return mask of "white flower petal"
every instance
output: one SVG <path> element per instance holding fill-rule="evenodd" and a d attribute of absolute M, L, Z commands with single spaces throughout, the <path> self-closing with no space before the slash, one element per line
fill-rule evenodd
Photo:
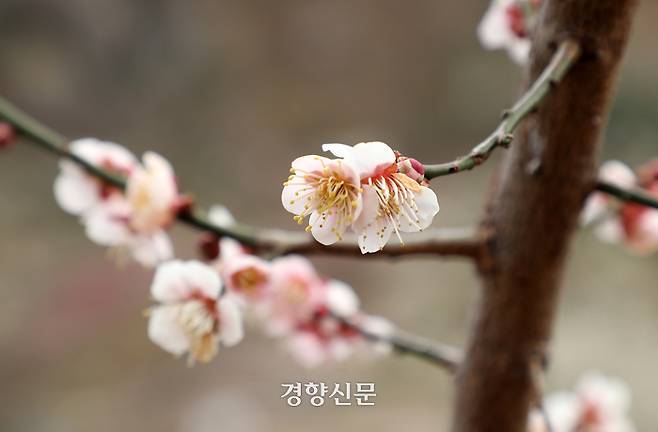
<path fill-rule="evenodd" d="M 528 61 L 530 53 L 531 47 L 531 41 L 527 39 L 521 39 L 517 38 L 509 43 L 508 48 L 508 52 L 513 61 L 519 65 L 525 65 Z"/>
<path fill-rule="evenodd" d="M 224 297 L 218 301 L 217 306 L 220 319 L 220 335 L 219 335 L 221 343 L 225 346 L 231 346 L 235 345 L 241 341 L 244 335 L 242 315 L 238 306 L 230 297 Z"/>
<path fill-rule="evenodd" d="M 334 243 L 339 240 L 347 227 L 346 225 L 340 225 L 340 219 L 335 215 L 335 210 L 330 214 L 327 212 L 319 214 L 316 210 L 310 215 L 309 223 L 313 237 L 320 243 L 324 245 L 329 245 Z"/>
<path fill-rule="evenodd" d="M 307 155 L 298 158 L 293 161 L 291 165 L 294 170 L 299 170 L 305 173 L 316 172 L 322 172 L 324 168 L 331 160 L 323 156 L 313 155 Z"/>
<path fill-rule="evenodd" d="M 93 208 L 84 215 L 82 220 L 85 227 L 87 237 L 93 242 L 103 246 L 117 246 L 126 244 L 130 238 L 131 234 L 126 222 L 129 211 L 129 205 L 121 198 L 115 198 L 107 201 Z"/>
<path fill-rule="evenodd" d="M 185 269 L 184 261 L 174 260 L 162 264 L 157 267 L 151 287 L 151 295 L 158 301 L 164 303 L 178 303 L 188 299 L 192 292 L 191 286 L 187 285 L 184 275 Z"/>
<path fill-rule="evenodd" d="M 387 220 L 381 217 L 377 217 L 373 222 L 369 223 L 359 232 L 358 239 L 358 243 L 363 254 L 377 252 L 381 250 L 386 244 L 390 238 L 393 231 L 392 224 Z"/>
<path fill-rule="evenodd" d="M 91 177 L 87 175 L 79 168 L 68 161 L 60 161 L 61 172 L 56 179 L 54 185 L 54 190 L 55 198 L 57 202 L 63 210 L 71 214 L 80 215 L 91 208 L 98 203 L 99 198 L 98 193 L 98 185 Z"/>
<path fill-rule="evenodd" d="M 431 224 L 434 217 L 439 211 L 440 208 L 437 197 L 433 190 L 421 185 L 420 192 L 416 193 L 414 198 L 417 208 L 417 213 L 415 213 L 418 222 L 414 221 L 414 224 L 410 224 L 408 220 L 404 216 L 400 218 L 400 230 L 406 232 L 415 232 L 426 228 Z"/>
<path fill-rule="evenodd" d="M 190 349 L 190 341 L 184 330 L 178 323 L 178 308 L 175 306 L 159 306 L 150 309 L 148 328 L 148 336 L 152 341 L 163 349 L 175 355 L 181 355 Z"/>
<path fill-rule="evenodd" d="M 131 236 L 128 242 L 128 246 L 132 253 L 135 260 L 144 266 L 148 267 L 152 267 L 160 263 L 171 259 L 174 255 L 172 242 L 168 235 L 165 231 L 161 230 L 151 233 L 153 234 L 137 235 Z"/>
<path fill-rule="evenodd" d="M 214 224 L 221 227 L 229 227 L 235 224 L 235 220 L 233 216 L 227 207 L 220 205 L 213 205 L 208 212 L 208 220 Z"/>
<path fill-rule="evenodd" d="M 337 143 L 329 143 L 321 145 L 323 151 L 332 153 L 334 156 L 348 160 L 353 161 L 353 153 L 354 147 L 348 145 Z"/>
<path fill-rule="evenodd" d="M 625 414 L 630 407 L 631 396 L 630 389 L 622 380 L 605 376 L 597 372 L 589 371 L 583 375 L 578 384 L 577 389 L 578 394 L 587 400 L 595 403 L 605 412 L 616 414 Z"/>
<path fill-rule="evenodd" d="M 210 299 L 217 299 L 222 291 L 222 283 L 215 269 L 199 261 L 188 261 L 183 264 L 182 272 L 185 283 L 193 288 L 195 292 L 199 293 Z"/>
<path fill-rule="evenodd" d="M 602 193 L 596 192 L 590 194 L 586 200 L 580 216 L 580 223 L 583 227 L 589 225 L 597 221 L 606 215 L 610 209 L 610 198 Z"/>
<path fill-rule="evenodd" d="M 513 2 L 509 0 L 493 0 L 491 4 L 477 28 L 477 34 L 481 44 L 488 49 L 498 49 L 506 46 L 516 36 L 511 32 L 505 10 Z"/>
<path fill-rule="evenodd" d="M 233 239 L 228 237 L 224 237 L 219 240 L 220 256 L 221 260 L 229 260 L 234 258 L 238 256 L 244 255 L 243 247 L 240 243 Z"/>
<path fill-rule="evenodd" d="M 545 398 L 544 405 L 552 426 L 556 432 L 567 432 L 575 430 L 579 420 L 580 410 L 579 400 L 575 394 L 566 392 L 560 392 L 552 394 Z"/>
<path fill-rule="evenodd" d="M 637 180 L 634 172 L 625 164 L 619 161 L 612 160 L 604 163 L 599 170 L 599 179 L 601 180 L 622 188 L 631 188 L 636 186 Z"/>
<path fill-rule="evenodd" d="M 386 144 L 382 142 L 367 142 L 354 145 L 353 151 L 354 163 L 359 172 L 361 179 L 379 174 L 383 170 L 389 167 L 395 163 L 396 159 L 394 151 Z"/>
<path fill-rule="evenodd" d="M 314 206 L 314 201 L 315 189 L 311 186 L 300 176 L 296 176 L 282 190 L 281 200 L 285 209 L 292 214 L 299 215 L 303 213 L 309 208 Z"/>
<path fill-rule="evenodd" d="M 288 349 L 296 360 L 305 368 L 313 368 L 320 365 L 326 361 L 326 354 L 325 349 L 321 342 L 313 335 L 302 331 L 291 336 L 288 342 Z"/>
<path fill-rule="evenodd" d="M 359 306 L 359 299 L 350 286 L 338 280 L 331 280 L 328 286 L 327 297 L 327 305 L 331 312 L 343 317 L 349 317 L 357 313 Z"/>
<path fill-rule="evenodd" d="M 601 222 L 594 227 L 594 232 L 597 237 L 603 242 L 613 244 L 617 244 L 623 241 L 625 235 L 624 233 L 624 229 L 619 219 L 620 218 L 611 218 Z"/>

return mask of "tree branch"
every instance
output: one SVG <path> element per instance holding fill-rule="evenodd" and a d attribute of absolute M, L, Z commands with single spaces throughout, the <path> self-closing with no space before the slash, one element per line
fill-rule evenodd
<path fill-rule="evenodd" d="M 352 320 L 335 315 L 334 316 L 337 320 L 360 334 L 365 338 L 373 342 L 380 342 L 388 344 L 399 354 L 411 355 L 427 361 L 452 373 L 456 372 L 459 365 L 462 360 L 462 352 L 458 349 L 454 347 L 429 340 L 425 338 L 398 330 L 397 329 L 390 335 L 386 336 L 367 331 Z"/>
<path fill-rule="evenodd" d="M 598 181 L 595 185 L 594 189 L 615 197 L 621 200 L 631 202 L 653 208 L 658 209 L 658 200 L 640 191 L 635 191 L 621 188 L 610 183 L 602 181 Z"/>
<path fill-rule="evenodd" d="M 562 276 L 570 242 L 578 224 L 583 198 L 591 189 L 600 140 L 610 105 L 614 83 L 628 37 L 636 0 L 548 0 L 543 3 L 537 30 L 534 34 L 530 63 L 526 72 L 530 80 L 542 74 L 558 46 L 565 47 L 563 40 L 577 40 L 583 53 L 559 85 L 552 90 L 535 113 L 523 122 L 501 172 L 500 183 L 493 192 L 483 224 L 491 234 L 480 269 L 483 286 L 464 360 L 458 373 L 456 400 L 452 432 L 522 432 L 526 431 L 528 410 L 532 407 L 536 394 L 532 366 L 538 354 L 547 355 L 558 304 Z"/>
<path fill-rule="evenodd" d="M 251 248 L 258 253 L 290 254 L 295 253 L 358 256 L 363 256 L 355 242 L 343 243 L 327 247 L 318 243 L 308 234 L 295 231 L 265 230 L 241 224 L 235 224 L 228 227 L 214 224 L 203 214 L 191 208 L 177 214 L 177 220 L 193 228 L 214 234 L 218 237 L 230 237 Z M 77 156 L 68 149 L 68 139 L 39 122 L 13 105 L 8 101 L 0 97 L 0 118 L 12 125 L 18 135 L 23 137 L 54 155 L 72 161 L 93 176 L 124 191 L 126 184 L 124 179 L 113 175 Z M 366 255 L 370 257 L 385 257 L 422 254 L 429 255 L 477 258 L 480 250 L 481 242 L 477 239 L 473 230 L 453 229 L 433 229 L 425 232 L 403 246 L 389 246 L 378 253 Z"/>
<path fill-rule="evenodd" d="M 559 83 L 570 68 L 579 57 L 580 51 L 578 44 L 571 40 L 565 40 L 560 45 L 551 61 L 534 83 L 510 109 L 504 112 L 502 121 L 493 133 L 482 142 L 472 149 L 470 153 L 451 162 L 432 165 L 425 165 L 425 178 L 430 179 L 472 169 L 484 163 L 497 147 L 507 147 L 513 140 L 512 134 L 521 121 L 529 114 L 533 112 L 549 92 L 552 87 Z"/>

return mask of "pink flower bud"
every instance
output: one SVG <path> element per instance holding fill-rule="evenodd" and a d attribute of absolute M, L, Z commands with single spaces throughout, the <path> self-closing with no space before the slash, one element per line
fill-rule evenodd
<path fill-rule="evenodd" d="M 4 122 L 0 122 L 0 150 L 8 148 L 14 143 L 16 136 L 15 131 L 12 125 L 8 123 Z"/>

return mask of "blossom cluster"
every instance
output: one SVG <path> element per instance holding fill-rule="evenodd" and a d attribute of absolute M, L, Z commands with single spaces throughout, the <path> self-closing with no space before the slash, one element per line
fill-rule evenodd
<path fill-rule="evenodd" d="M 528 59 L 531 45 L 531 38 L 534 31 L 542 2 L 542 0 L 493 0 L 477 29 L 478 38 L 483 46 L 488 49 L 506 49 L 511 58 L 517 63 L 522 64 L 526 63 Z"/>
<path fill-rule="evenodd" d="M 294 255 L 281 257 L 268 261 L 248 252 L 240 243 L 228 238 L 222 238 L 219 242 L 219 255 L 209 263 L 172 261 L 159 265 L 151 289 L 152 295 L 160 304 L 149 309 L 149 335 L 152 341 L 175 355 L 189 354 L 190 361 L 207 362 L 215 356 L 220 345 L 230 346 L 240 341 L 243 335 L 243 318 L 264 330 L 265 334 L 284 340 L 291 354 L 304 366 L 313 367 L 328 361 L 337 361 L 345 359 L 358 350 L 373 348 L 373 352 L 386 352 L 391 348 L 385 343 L 371 344 L 354 326 L 384 337 L 393 330 L 385 319 L 365 315 L 359 311 L 359 301 L 352 288 L 341 282 L 321 277 L 306 258 Z"/>
<path fill-rule="evenodd" d="M 158 304 L 146 310 L 149 317 L 148 333 L 151 340 L 164 349 L 176 355 L 189 354 L 190 361 L 208 362 L 215 357 L 220 346 L 232 346 L 243 338 L 243 317 L 263 328 L 267 334 L 284 339 L 291 351 L 302 364 L 311 367 L 329 360 L 343 360 L 358 348 L 368 346 L 378 351 L 388 351 L 388 345 L 369 343 L 362 331 L 383 336 L 392 330 L 388 321 L 360 313 L 358 297 L 347 284 L 320 276 L 306 258 L 299 256 L 284 256 L 268 261 L 250 252 L 238 242 L 227 237 L 206 242 L 206 252 L 216 252 L 208 262 L 174 260 L 173 248 L 166 230 L 179 213 L 192 204 L 179 194 L 172 167 L 162 156 L 148 151 L 140 161 L 121 145 L 89 138 L 71 142 L 72 155 L 126 183 L 125 189 L 98 178 L 70 160 L 62 160 L 54 186 L 56 200 L 65 211 L 79 217 L 89 238 L 96 243 L 129 253 L 144 266 L 157 266 L 150 293 Z M 369 177 L 371 185 L 361 186 L 355 161 L 326 161 L 329 171 L 320 171 L 318 175 L 304 161 L 325 164 L 325 159 L 311 157 L 293 165 L 307 174 L 301 180 L 320 185 L 322 195 L 312 201 L 323 200 L 324 210 L 311 217 L 330 221 L 335 210 L 358 217 L 364 206 L 364 188 L 385 195 L 390 203 L 403 203 L 396 198 L 410 194 L 423 195 L 420 185 L 397 169 L 381 165 L 389 171 L 374 179 Z M 225 227 L 236 224 L 229 211 L 217 205 L 209 213 L 209 218 L 215 225 Z M 347 208 L 341 201 L 345 194 L 343 176 L 348 176 L 356 191 L 349 199 Z M 379 160 L 398 159 L 402 167 L 402 160 L 389 149 Z M 420 212 L 411 197 L 406 202 L 409 211 Z M 320 222 L 314 232 L 319 238 L 324 231 Z M 413 183 L 409 193 L 401 189 L 405 183 Z M 338 174 L 319 178 L 335 169 Z M 399 219 L 395 219 L 395 231 L 400 227 Z M 365 159 L 357 159 L 368 170 Z M 421 226 L 427 223 L 421 214 Z"/>
<path fill-rule="evenodd" d="M 609 243 L 622 245 L 630 252 L 637 255 L 647 255 L 658 251 L 658 210 L 628 201 L 621 201 L 609 195 L 599 192 L 595 192 L 588 197 L 581 217 L 583 225 L 593 225 L 595 234 L 603 241 Z M 635 172 L 620 161 L 608 161 L 601 166 L 599 173 L 599 179 L 624 189 L 634 189 L 639 190 L 652 197 L 658 198 L 658 160 L 653 160 L 643 165 Z"/>
<path fill-rule="evenodd" d="M 597 372 L 588 372 L 582 376 L 573 392 L 558 392 L 550 395 L 545 399 L 544 408 L 553 432 L 635 432 L 635 427 L 629 417 L 629 411 L 631 399 L 630 392 L 626 384 L 619 379 L 607 377 Z M 541 413 L 535 411 L 530 414 L 529 425 L 529 432 L 550 432 Z"/>
<path fill-rule="evenodd" d="M 327 245 L 340 241 L 347 230 L 357 233 L 358 243 L 362 253 L 377 252 L 386 245 L 394 232 L 402 243 L 401 232 L 418 232 L 428 227 L 439 210 L 437 195 L 427 186 L 428 182 L 424 178 L 424 166 L 414 159 L 407 158 L 393 151 L 387 144 L 380 142 L 367 142 L 351 146 L 343 144 L 323 144 L 322 149 L 333 154 L 336 159 L 315 155 L 302 156 L 292 162 L 291 175 L 285 183 L 282 193 L 282 203 L 285 209 L 295 215 L 295 220 L 302 225 L 305 218 L 309 217 L 307 229 L 319 243 Z"/>
<path fill-rule="evenodd" d="M 60 173 L 53 184 L 56 201 L 67 212 L 79 217 L 91 241 L 104 246 L 112 247 L 114 251 L 127 252 L 145 266 L 151 266 L 173 257 L 173 247 L 166 230 L 186 202 L 180 195 L 173 171 L 168 161 L 158 154 L 151 152 L 145 153 L 141 162 L 128 150 L 117 144 L 90 138 L 73 141 L 70 145 L 70 151 L 77 157 L 119 179 L 127 181 L 125 191 L 109 184 L 88 173 L 70 160 L 60 160 Z"/>

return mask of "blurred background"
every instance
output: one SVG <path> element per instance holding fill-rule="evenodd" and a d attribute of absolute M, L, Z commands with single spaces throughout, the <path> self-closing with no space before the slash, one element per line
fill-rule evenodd
<path fill-rule="evenodd" d="M 137 153 L 154 148 L 172 161 L 185 191 L 193 191 L 200 204 L 224 203 L 244 223 L 293 229 L 294 223 L 280 205 L 280 191 L 292 158 L 319 151 L 320 143 L 381 140 L 425 162 L 443 162 L 466 152 L 495 126 L 501 112 L 517 96 L 521 74 L 502 52 L 483 52 L 474 36 L 476 26 L 487 6 L 487 1 L 451 2 L 439 0 L 214 0 L 180 1 L 90 0 L 3 0 L 0 4 L 0 93 L 70 138 L 91 136 L 120 142 Z M 150 272 L 133 265 L 117 268 L 103 249 L 88 242 L 77 221 L 57 208 L 51 190 L 58 166 L 52 157 L 25 144 L 0 154 L 0 431 L 277 431 L 392 430 L 435 431 L 447 428 L 454 392 L 449 375 L 413 358 L 391 356 L 378 361 L 358 361 L 303 371 L 279 345 L 253 331 L 236 348 L 222 351 L 214 363 L 189 368 L 148 341 L 142 310 L 149 305 Z M 658 257 L 634 258 L 581 232 L 573 248 L 564 287 L 547 389 L 570 389 L 583 371 L 594 369 L 626 379 L 634 392 L 632 415 L 641 431 L 658 430 L 656 403 L 658 343 Z M 346 258 L 313 258 L 322 272 L 350 283 L 360 295 L 365 311 L 388 317 L 402 328 L 457 345 L 464 345 L 478 289 L 477 278 L 468 262 L 421 259 L 352 261 Z M 658 2 L 644 1 L 638 13 L 602 158 L 619 158 L 633 165 L 658 155 L 658 59 L 656 52 Z M 434 181 L 442 208 L 434 226 L 460 226 L 478 221 L 488 182 L 503 150 L 478 171 Z M 330 383 L 376 382 L 376 407 L 288 407 L 281 398 L 281 383 L 310 380 Z M 194 257 L 197 234 L 181 226 L 174 230 L 178 256 Z"/>

